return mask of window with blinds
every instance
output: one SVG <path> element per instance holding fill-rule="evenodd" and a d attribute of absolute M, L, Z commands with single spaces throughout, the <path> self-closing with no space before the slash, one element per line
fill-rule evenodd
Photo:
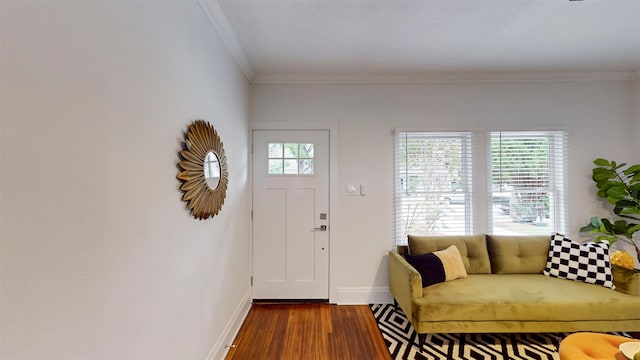
<path fill-rule="evenodd" d="M 490 132 L 489 191 L 490 195 L 488 232 L 493 234 L 518 235 L 543 234 L 548 236 L 552 231 L 565 232 L 565 167 L 567 156 L 567 146 L 566 133 L 559 131 L 535 132 L 519 131 L 517 132 Z"/>
<path fill-rule="evenodd" d="M 472 232 L 471 204 L 472 198 L 471 173 L 472 139 L 471 132 L 396 132 L 395 147 L 395 222 L 396 244 L 406 243 L 407 234 L 421 235 L 432 234 L 463 234 Z"/>

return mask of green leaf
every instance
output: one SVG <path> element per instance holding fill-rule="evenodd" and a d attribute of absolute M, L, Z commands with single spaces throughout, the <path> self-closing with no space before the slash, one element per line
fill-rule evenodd
<path fill-rule="evenodd" d="M 609 196 L 605 199 L 611 204 L 614 205 L 619 201 L 623 198 L 622 197 L 616 196 Z"/>
<path fill-rule="evenodd" d="M 599 231 L 601 226 L 602 226 L 602 222 L 599 217 L 593 216 L 590 220 L 590 222 L 586 225 L 580 228 L 580 232 L 591 232 L 591 233 Z"/>
<path fill-rule="evenodd" d="M 595 182 L 598 189 L 603 189 L 607 191 L 611 188 L 617 186 L 617 182 L 611 178 L 603 178 L 597 182 L 594 178 L 594 182 Z"/>
<path fill-rule="evenodd" d="M 629 208 L 621 210 L 619 213 L 616 214 L 633 215 L 640 215 L 640 208 Z"/>
<path fill-rule="evenodd" d="M 608 198 L 609 197 L 617 197 L 621 199 L 626 197 L 628 194 L 625 187 L 621 186 L 611 186 L 607 191 Z"/>
<path fill-rule="evenodd" d="M 593 175 L 603 173 L 608 173 L 615 174 L 615 173 L 612 169 L 600 167 L 599 167 L 592 169 L 592 173 Z"/>
<path fill-rule="evenodd" d="M 607 191 L 612 187 L 616 185 L 616 183 L 611 181 L 607 181 L 602 183 L 597 184 L 598 189 L 598 196 L 605 198 L 607 197 Z"/>
<path fill-rule="evenodd" d="M 628 231 L 632 233 L 632 234 L 638 231 L 640 231 L 640 224 L 635 224 L 635 225 L 630 227 L 629 229 L 628 227 Z"/>
<path fill-rule="evenodd" d="M 624 214 L 624 212 L 622 212 L 618 215 L 621 217 L 629 219 L 636 221 L 640 221 L 640 216 L 631 216 L 634 214 Z"/>
<path fill-rule="evenodd" d="M 638 204 L 634 201 L 626 199 L 623 199 L 617 202 L 616 206 L 621 207 L 637 207 Z"/>
<path fill-rule="evenodd" d="M 609 179 L 615 178 L 615 174 L 613 172 L 609 171 L 605 172 L 602 172 L 594 173 L 592 177 L 595 182 L 600 182 L 605 181 Z"/>
<path fill-rule="evenodd" d="M 606 235 L 602 235 L 595 238 L 595 240 L 596 242 L 605 241 L 609 242 L 610 245 L 617 241 L 618 239 L 617 237 L 613 236 Z"/>
<path fill-rule="evenodd" d="M 625 233 L 627 230 L 627 222 L 624 220 L 619 220 L 614 222 L 614 231 L 617 233 Z"/>
<path fill-rule="evenodd" d="M 584 226 L 579 229 L 580 232 L 590 232 L 598 229 L 600 227 L 594 227 L 594 226 L 590 224 L 585 226 Z"/>
<path fill-rule="evenodd" d="M 595 165 L 602 166 L 609 166 L 610 164 L 611 163 L 607 160 L 602 158 L 598 158 L 593 161 L 593 162 Z"/>
<path fill-rule="evenodd" d="M 635 164 L 637 165 L 633 165 L 626 169 L 623 173 L 628 176 L 633 175 L 631 174 L 636 174 L 640 172 L 640 164 Z"/>
<path fill-rule="evenodd" d="M 636 210 L 640 210 L 637 202 L 630 200 L 629 200 L 625 198 L 617 201 L 613 210 L 614 213 L 617 214 L 625 213 L 625 211 L 630 214 L 634 214 Z"/>
<path fill-rule="evenodd" d="M 608 172 L 612 172 L 613 170 L 607 167 L 596 167 L 592 169 L 592 173 L 594 174 L 597 173 Z"/>
<path fill-rule="evenodd" d="M 635 190 L 640 190 L 640 182 L 636 184 L 634 184 L 629 186 L 630 189 Z"/>
<path fill-rule="evenodd" d="M 625 184 L 620 182 L 616 180 L 611 180 L 606 182 L 606 183 L 602 185 L 603 188 L 607 187 L 607 192 L 612 191 L 621 193 L 626 194 L 626 190 L 627 188 Z"/>
<path fill-rule="evenodd" d="M 600 219 L 602 220 L 602 224 L 601 228 L 603 228 L 607 231 L 603 231 L 603 232 L 610 233 L 614 233 L 613 230 L 614 228 L 610 221 L 607 219 Z"/>
<path fill-rule="evenodd" d="M 601 197 L 605 198 L 611 195 L 609 192 L 609 191 L 617 186 L 617 184 L 611 181 L 610 181 L 605 184 L 602 184 L 602 186 L 598 186 L 599 189 L 601 189 L 597 192 L 599 193 L 603 192 L 606 195 Z M 612 194 L 616 195 L 615 194 L 616 189 Z"/>

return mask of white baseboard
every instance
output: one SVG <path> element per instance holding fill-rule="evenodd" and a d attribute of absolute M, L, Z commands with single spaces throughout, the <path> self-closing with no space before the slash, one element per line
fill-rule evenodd
<path fill-rule="evenodd" d="M 335 297 L 331 301 L 342 305 L 369 304 L 384 304 L 393 302 L 393 298 L 388 287 L 340 287 L 336 289 Z"/>
<path fill-rule="evenodd" d="M 222 334 L 209 353 L 206 359 L 209 360 L 220 360 L 224 359 L 229 349 L 225 345 L 232 344 L 251 307 L 251 291 L 249 290 L 245 295 L 233 314 L 227 325 L 224 329 Z"/>

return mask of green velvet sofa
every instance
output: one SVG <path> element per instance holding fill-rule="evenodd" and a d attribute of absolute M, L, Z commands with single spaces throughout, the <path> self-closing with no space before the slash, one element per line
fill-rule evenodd
<path fill-rule="evenodd" d="M 578 281 L 549 277 L 542 274 L 546 264 L 550 243 L 549 236 L 518 236 L 466 235 L 462 236 L 409 236 L 409 249 L 402 247 L 390 252 L 388 260 L 390 290 L 397 305 L 404 311 L 419 335 L 419 342 L 423 344 L 426 333 L 541 332 L 612 331 L 640 332 L 640 272 L 613 266 L 615 290 Z M 434 284 L 423 288 L 420 273 L 408 263 L 403 255 L 407 250 L 412 254 L 423 254 L 445 249 L 454 244 L 459 250 L 468 277 Z"/>

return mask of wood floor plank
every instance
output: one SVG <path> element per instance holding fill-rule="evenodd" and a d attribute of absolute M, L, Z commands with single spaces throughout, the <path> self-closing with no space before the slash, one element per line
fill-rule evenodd
<path fill-rule="evenodd" d="M 345 336 L 346 348 L 350 350 L 349 354 L 351 359 L 388 359 L 389 356 L 387 347 L 383 340 L 370 308 L 367 306 L 350 306 L 345 309 L 348 316 L 337 316 L 334 318 L 340 320 L 340 330 L 335 332 L 341 334 L 349 334 L 349 336 Z M 351 336 L 351 334 L 362 334 L 362 336 Z M 337 352 L 344 351 L 344 348 L 340 349 L 338 347 Z M 378 341 L 373 341 L 373 339 L 378 339 Z M 339 325 L 335 324 L 336 328 Z"/>
<path fill-rule="evenodd" d="M 282 360 L 313 359 L 318 354 L 322 354 L 325 347 L 326 349 L 326 328 L 323 328 L 320 315 L 321 311 L 317 305 L 309 304 L 296 306 L 290 305 L 289 320 L 286 332 L 282 356 Z"/>
<path fill-rule="evenodd" d="M 277 335 L 287 331 L 288 321 L 288 313 L 282 308 L 278 306 L 268 305 L 263 305 L 250 311 L 242 326 L 241 330 L 236 338 L 236 344 L 240 343 L 249 345 L 243 348 L 243 358 L 250 359 L 270 358 L 277 359 L 281 357 L 281 353 L 284 346 L 284 338 Z M 236 349 L 231 349 L 231 353 Z"/>
<path fill-rule="evenodd" d="M 296 304 L 253 304 L 234 342 L 235 346 L 227 355 L 226 360 L 261 359 L 289 359 L 293 360 L 306 359 L 371 359 L 390 360 L 390 356 L 369 307 L 365 305 Z"/>

